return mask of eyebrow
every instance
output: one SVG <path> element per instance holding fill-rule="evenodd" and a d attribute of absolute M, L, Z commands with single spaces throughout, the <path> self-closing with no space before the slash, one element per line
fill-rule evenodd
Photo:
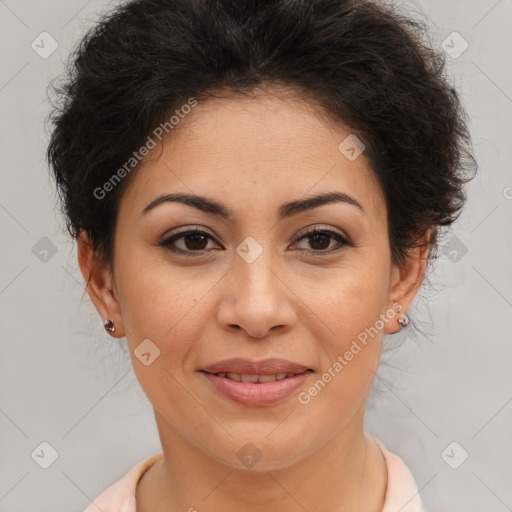
<path fill-rule="evenodd" d="M 141 214 L 144 215 L 158 206 L 165 203 L 174 202 L 194 207 L 206 213 L 213 214 L 234 222 L 233 210 L 226 205 L 207 197 L 192 194 L 176 193 L 171 193 L 159 196 L 148 204 L 143 210 Z M 365 214 L 365 210 L 358 200 L 352 196 L 341 192 L 332 192 L 302 199 L 288 202 L 281 205 L 278 212 L 279 219 L 281 220 L 302 212 L 328 204 L 339 202 L 352 205 Z"/>

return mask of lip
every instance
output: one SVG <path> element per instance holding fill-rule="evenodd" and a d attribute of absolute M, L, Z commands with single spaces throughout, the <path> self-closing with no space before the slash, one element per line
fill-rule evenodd
<path fill-rule="evenodd" d="M 263 406 L 275 404 L 284 400 L 297 391 L 313 371 L 307 370 L 302 373 L 295 375 L 295 376 L 269 382 L 257 383 L 249 383 L 241 382 L 202 371 L 201 373 L 211 382 L 215 389 L 228 398 L 238 403 L 248 406 Z"/>
<path fill-rule="evenodd" d="M 242 358 L 234 358 L 232 359 L 224 360 L 205 367 L 201 370 L 210 374 L 221 373 L 233 373 L 255 375 L 253 374 L 266 375 L 270 375 L 280 373 L 293 373 L 300 374 L 309 369 L 306 366 L 283 359 L 272 358 L 259 361 L 253 361 Z"/>

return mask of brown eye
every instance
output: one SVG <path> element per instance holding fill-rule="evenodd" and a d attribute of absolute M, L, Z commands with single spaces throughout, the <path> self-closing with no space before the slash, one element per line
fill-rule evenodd
<path fill-rule="evenodd" d="M 316 233 L 310 236 L 310 246 L 315 249 L 324 250 L 328 248 L 333 237 L 325 233 Z"/>
<path fill-rule="evenodd" d="M 305 252 L 312 253 L 315 255 L 329 254 L 341 249 L 345 246 L 352 246 L 354 245 L 339 233 L 331 230 L 323 230 L 315 229 L 306 233 L 299 238 L 297 242 L 307 239 L 310 249 L 301 250 L 301 252 Z M 334 240 L 340 247 L 332 249 L 331 242 Z M 335 243 L 333 247 L 337 247 Z"/>
<path fill-rule="evenodd" d="M 158 245 L 164 247 L 169 250 L 174 252 L 183 253 L 201 252 L 207 250 L 208 241 L 213 240 L 213 238 L 206 232 L 195 230 L 188 230 L 173 235 L 161 241 Z M 179 240 L 180 244 L 177 243 Z"/>
<path fill-rule="evenodd" d="M 339 233 L 331 230 L 323 230 L 315 229 L 303 234 L 296 243 L 306 240 L 310 248 L 302 249 L 298 249 L 302 252 L 318 256 L 326 255 L 342 249 L 346 246 L 354 247 L 352 243 Z M 208 245 L 208 241 L 214 241 L 211 235 L 203 231 L 195 230 L 187 230 L 175 234 L 162 240 L 158 245 L 172 252 L 188 255 L 193 255 L 193 253 L 201 253 L 209 250 Z M 336 243 L 332 244 L 333 241 L 338 243 L 336 248 Z"/>
<path fill-rule="evenodd" d="M 184 242 L 187 249 L 194 250 L 205 250 L 207 243 L 207 237 L 201 234 L 192 234 L 183 236 Z"/>

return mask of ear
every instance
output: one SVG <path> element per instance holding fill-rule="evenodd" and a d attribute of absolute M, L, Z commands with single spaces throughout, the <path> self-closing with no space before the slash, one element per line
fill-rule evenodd
<path fill-rule="evenodd" d="M 83 229 L 77 241 L 78 257 L 78 263 L 83 276 L 86 283 L 87 291 L 103 322 L 108 319 L 112 320 L 115 325 L 115 331 L 109 334 L 116 338 L 120 338 L 125 335 L 122 321 L 121 311 L 113 290 L 113 279 L 111 269 L 102 262 L 95 251 L 87 233 Z"/>
<path fill-rule="evenodd" d="M 407 250 L 407 256 L 403 266 L 394 265 L 392 271 L 390 296 L 389 294 L 388 310 L 395 309 L 397 302 L 401 307 L 400 311 L 395 321 L 387 322 L 384 329 L 385 334 L 390 334 L 398 332 L 400 328 L 398 321 L 402 314 L 407 312 L 424 279 L 426 270 L 430 245 L 426 243 L 429 238 L 430 231 L 427 232 L 420 241 L 426 245 Z"/>

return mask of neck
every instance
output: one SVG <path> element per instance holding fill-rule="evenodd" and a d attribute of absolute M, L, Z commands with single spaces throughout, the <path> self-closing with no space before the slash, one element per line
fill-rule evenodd
<path fill-rule="evenodd" d="M 200 511 L 206 509 L 212 512 L 227 512 L 243 510 L 254 512 L 278 512 L 295 511 L 300 509 L 345 512 L 357 510 L 380 512 L 384 503 L 387 480 L 387 469 L 382 453 L 374 441 L 363 432 L 362 411 L 353 418 L 354 425 L 347 425 L 318 451 L 285 468 L 268 471 L 251 469 L 243 470 L 227 466 L 209 457 L 169 427 L 161 416 L 155 411 L 164 456 L 146 471 L 139 482 L 136 495 L 137 512 L 155 512 Z"/>

